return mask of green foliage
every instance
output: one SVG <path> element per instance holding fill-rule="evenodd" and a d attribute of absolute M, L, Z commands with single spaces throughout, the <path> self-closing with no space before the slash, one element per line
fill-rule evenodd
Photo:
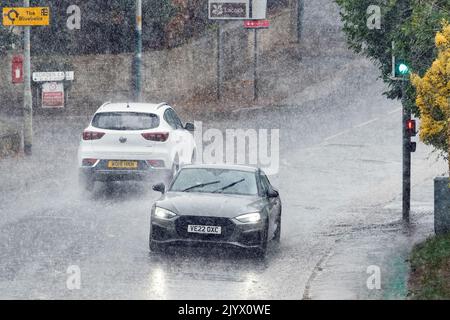
<path fill-rule="evenodd" d="M 336 0 L 342 9 L 341 14 L 344 24 L 344 32 L 346 33 L 349 45 L 355 52 L 365 55 L 378 64 L 381 72 L 381 77 L 389 86 L 389 90 L 385 93 L 389 99 L 402 99 L 401 82 L 390 80 L 392 65 L 392 54 L 407 61 L 412 72 L 423 75 L 436 57 L 437 53 L 434 44 L 434 36 L 441 28 L 443 20 L 450 20 L 450 1 L 444 0 Z M 370 30 L 367 26 L 368 15 L 367 10 L 370 5 L 377 5 L 381 7 L 382 21 L 381 29 Z M 408 81 L 405 90 L 404 102 L 416 115 L 420 116 L 420 112 L 415 105 L 415 90 Z M 391 43 L 395 41 L 395 48 L 393 52 Z"/>

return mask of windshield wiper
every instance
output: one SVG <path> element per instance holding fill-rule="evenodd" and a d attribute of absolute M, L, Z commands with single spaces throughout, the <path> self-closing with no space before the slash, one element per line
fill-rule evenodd
<path fill-rule="evenodd" d="M 241 179 L 225 186 L 221 188 L 214 191 L 211 192 L 214 193 L 215 193 L 225 190 L 234 186 L 237 184 L 242 182 L 246 180 L 244 179 L 245 178 Z"/>
<path fill-rule="evenodd" d="M 185 192 L 193 189 L 202 187 L 214 184 L 220 183 L 220 181 L 218 180 L 216 181 L 215 181 L 204 183 L 198 184 L 187 188 L 182 191 Z"/>

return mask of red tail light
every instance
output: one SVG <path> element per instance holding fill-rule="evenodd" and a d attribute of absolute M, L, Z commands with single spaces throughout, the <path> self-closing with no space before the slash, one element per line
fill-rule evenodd
<path fill-rule="evenodd" d="M 82 136 L 83 138 L 83 140 L 97 140 L 102 138 L 105 134 L 104 132 L 86 131 L 84 131 Z"/>
<path fill-rule="evenodd" d="M 168 139 L 169 135 L 169 133 L 167 132 L 154 132 L 150 133 L 142 133 L 142 135 L 146 140 L 155 141 L 164 142 Z"/>
<path fill-rule="evenodd" d="M 97 159 L 89 158 L 87 158 L 82 160 L 82 166 L 93 166 L 97 161 Z"/>
<path fill-rule="evenodd" d="M 163 160 L 146 160 L 147 164 L 153 167 L 164 167 L 165 164 Z"/>

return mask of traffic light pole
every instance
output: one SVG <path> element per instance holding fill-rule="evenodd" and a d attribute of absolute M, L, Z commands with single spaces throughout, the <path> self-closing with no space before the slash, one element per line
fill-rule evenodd
<path fill-rule="evenodd" d="M 31 82 L 31 71 L 30 34 L 30 26 L 26 26 L 24 29 L 24 88 L 23 113 L 23 130 L 24 150 L 24 154 L 29 157 L 32 153 L 32 145 L 33 131 L 32 127 L 33 117 L 32 101 Z M 30 0 L 24 0 L 24 7 L 30 7 Z"/>
<path fill-rule="evenodd" d="M 410 148 L 411 144 L 411 136 L 408 131 L 407 126 L 408 121 L 411 119 L 411 110 L 406 106 L 405 95 L 406 78 L 404 76 L 402 83 L 402 104 L 403 114 L 402 118 L 403 142 L 403 163 L 402 204 L 402 211 L 403 221 L 409 223 L 410 219 L 410 208 L 411 186 L 411 152 Z"/>

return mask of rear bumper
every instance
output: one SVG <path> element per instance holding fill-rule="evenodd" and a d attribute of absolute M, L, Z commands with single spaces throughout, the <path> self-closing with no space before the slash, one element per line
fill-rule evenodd
<path fill-rule="evenodd" d="M 191 223 L 187 221 L 180 222 L 180 218 L 185 218 L 182 216 L 172 220 L 161 220 L 152 216 L 151 221 L 151 237 L 152 241 L 159 244 L 174 245 L 198 245 L 231 246 L 252 249 L 262 248 L 262 239 L 265 227 L 264 223 L 252 224 L 244 224 L 237 222 L 229 218 L 225 225 L 219 223 L 222 227 L 222 235 L 218 236 L 214 235 L 193 234 L 187 233 L 187 225 Z M 192 223 L 203 223 L 201 222 L 196 222 L 192 219 Z"/>
<path fill-rule="evenodd" d="M 164 169 L 156 169 L 152 168 L 142 169 L 100 169 L 93 167 L 80 167 L 79 172 L 80 176 L 88 180 L 93 181 L 104 181 L 102 182 L 111 181 L 148 181 L 161 182 L 170 174 L 170 170 Z"/>

